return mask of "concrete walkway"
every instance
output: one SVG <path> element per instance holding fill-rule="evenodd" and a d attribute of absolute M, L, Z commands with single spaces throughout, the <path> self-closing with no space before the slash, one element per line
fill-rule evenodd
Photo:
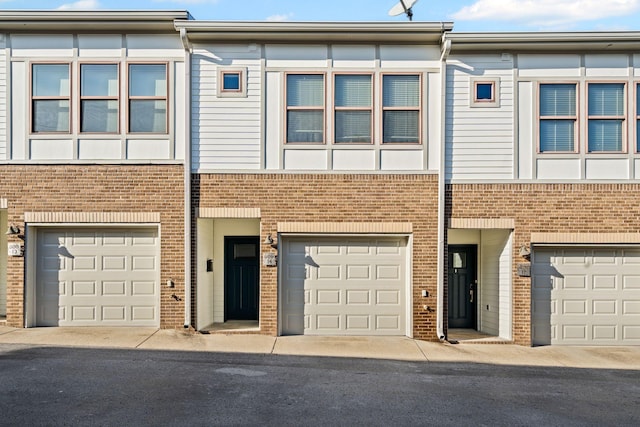
<path fill-rule="evenodd" d="M 640 346 L 630 347 L 587 347 L 567 346 L 525 347 L 507 344 L 455 344 L 427 342 L 401 337 L 323 337 L 301 336 L 274 337 L 259 335 L 192 334 L 174 330 L 158 330 L 154 328 L 117 328 L 99 327 L 40 328 L 18 329 L 0 325 L 0 344 L 45 345 L 45 346 L 123 348 L 153 350 L 256 353 L 261 354 L 366 358 L 422 362 L 459 362 L 488 364 L 640 370 Z"/>

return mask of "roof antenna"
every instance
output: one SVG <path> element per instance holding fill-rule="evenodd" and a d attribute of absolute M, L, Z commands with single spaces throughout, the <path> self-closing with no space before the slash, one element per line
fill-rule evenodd
<path fill-rule="evenodd" d="M 396 16 L 405 13 L 410 21 L 412 21 L 413 13 L 412 8 L 418 0 L 400 0 L 400 2 L 392 7 L 388 12 L 389 16 Z"/>

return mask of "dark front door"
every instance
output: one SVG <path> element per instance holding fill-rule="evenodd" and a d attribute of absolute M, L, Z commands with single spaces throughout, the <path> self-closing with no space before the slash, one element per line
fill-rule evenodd
<path fill-rule="evenodd" d="M 476 329 L 477 283 L 476 268 L 477 246 L 466 246 L 450 245 L 448 253 L 448 328 L 467 328 Z"/>
<path fill-rule="evenodd" d="M 225 237 L 225 320 L 258 320 L 259 282 L 259 237 Z"/>

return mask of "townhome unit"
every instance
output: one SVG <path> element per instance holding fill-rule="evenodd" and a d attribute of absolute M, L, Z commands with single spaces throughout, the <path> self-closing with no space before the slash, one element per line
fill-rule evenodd
<path fill-rule="evenodd" d="M 640 345 L 640 184 L 640 121 L 640 32 L 594 32 L 590 33 L 447 33 L 444 41 L 447 52 L 445 149 L 446 213 L 448 260 L 448 327 L 472 328 L 526 345 L 559 344 Z"/>
<path fill-rule="evenodd" d="M 0 317 L 10 326 L 146 326 L 206 332 L 278 335 L 394 335 L 434 341 L 457 338 L 460 332 L 523 345 L 640 345 L 640 130 L 640 32 L 538 33 L 455 33 L 451 22 L 223 22 L 194 20 L 186 11 L 62 12 L 14 11 L 0 16 L 0 206 L 0 237 Z"/>
<path fill-rule="evenodd" d="M 185 316 L 185 177 L 184 161 L 187 145 L 185 126 L 187 61 L 185 51 L 173 21 L 189 19 L 187 12 L 72 12 L 3 11 L 0 21 L 0 223 L 0 315 L 6 316 L 6 324 L 14 327 L 51 326 L 124 326 L 183 327 Z"/>
<path fill-rule="evenodd" d="M 329 335 L 398 335 L 437 340 L 438 190 L 442 119 L 442 69 L 440 41 L 444 32 L 451 29 L 451 23 L 265 23 L 180 21 L 175 24 L 192 50 L 192 125 L 191 194 L 194 213 L 194 327 L 199 330 L 234 330 L 275 335 L 302 334 Z"/>

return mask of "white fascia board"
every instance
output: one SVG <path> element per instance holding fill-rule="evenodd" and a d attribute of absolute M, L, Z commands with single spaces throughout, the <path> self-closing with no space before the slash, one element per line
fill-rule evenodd
<path fill-rule="evenodd" d="M 452 52 L 459 52 L 510 51 L 526 52 L 537 51 L 541 52 L 550 51 L 599 51 L 603 52 L 614 51 L 637 51 L 640 47 L 640 31 L 594 31 L 592 32 L 532 32 L 456 33 L 451 32 L 444 35 L 445 40 L 451 41 L 452 47 Z"/>
<path fill-rule="evenodd" d="M 306 42 L 347 42 L 351 43 L 368 42 L 391 42 L 404 44 L 411 43 L 422 43 L 439 44 L 443 33 L 452 30 L 453 26 L 452 22 L 402 22 L 398 23 L 376 22 L 259 22 L 237 21 L 175 21 L 176 29 L 186 31 L 190 40 L 195 41 L 243 41 L 297 43 Z"/>

